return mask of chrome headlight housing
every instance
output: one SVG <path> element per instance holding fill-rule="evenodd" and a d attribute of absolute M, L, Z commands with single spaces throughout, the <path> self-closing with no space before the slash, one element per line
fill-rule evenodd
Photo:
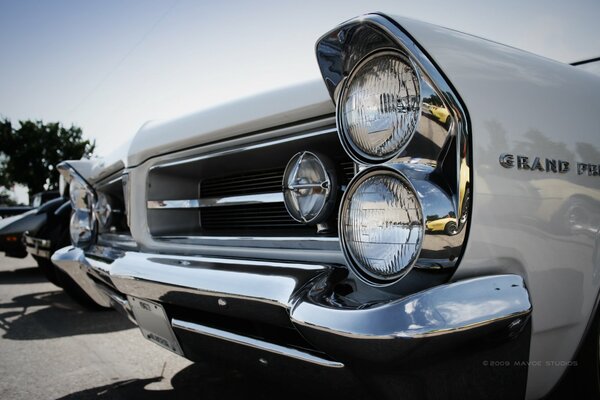
<path fill-rule="evenodd" d="M 337 104 L 338 130 L 342 144 L 352 158 L 361 163 L 380 163 L 390 160 L 404 149 L 412 138 L 421 114 L 421 99 L 420 76 L 418 70 L 413 64 L 411 60 L 398 51 L 390 50 L 374 51 L 355 66 L 343 84 Z"/>
<path fill-rule="evenodd" d="M 73 177 L 69 185 L 69 193 L 72 209 L 72 213 L 70 223 L 70 235 L 73 245 L 77 247 L 85 247 L 91 244 L 95 236 L 96 225 L 93 211 L 95 202 L 95 197 L 91 188 L 78 177 Z"/>
<path fill-rule="evenodd" d="M 444 279 L 451 277 L 460 260 L 466 238 L 472 189 L 470 129 L 466 109 L 453 87 L 421 46 L 393 19 L 380 14 L 368 14 L 343 23 L 321 37 L 316 46 L 317 58 L 324 82 L 336 107 L 336 121 L 340 143 L 362 171 L 352 180 L 342 200 L 338 222 L 340 245 L 351 273 L 349 277 L 376 286 L 391 286 L 385 291 L 403 293 L 427 286 L 434 276 Z"/>
<path fill-rule="evenodd" d="M 339 229 L 344 253 L 358 276 L 367 278 L 368 282 L 384 285 L 399 279 L 410 271 L 419 255 L 422 245 L 425 227 L 422 207 L 417 194 L 408 179 L 399 172 L 391 169 L 371 169 L 359 174 L 351 183 L 342 200 L 339 218 Z"/>

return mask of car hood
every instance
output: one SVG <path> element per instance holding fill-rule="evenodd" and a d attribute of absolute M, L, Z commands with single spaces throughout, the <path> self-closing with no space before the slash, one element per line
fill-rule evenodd
<path fill-rule="evenodd" d="M 321 79 L 312 81 L 242 99 L 173 119 L 161 121 L 151 121 L 143 125 L 131 142 L 127 161 L 130 168 L 137 165 L 152 157 L 191 147 L 227 139 L 258 131 L 334 113 L 334 105 Z"/>

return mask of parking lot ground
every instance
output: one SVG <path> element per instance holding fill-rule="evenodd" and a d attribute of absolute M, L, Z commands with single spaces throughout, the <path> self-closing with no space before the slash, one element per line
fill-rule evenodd
<path fill-rule="evenodd" d="M 69 298 L 61 289 L 46 281 L 33 259 L 28 258 L 21 260 L 2 256 L 0 258 L 0 399 L 166 399 L 177 398 L 214 399 L 295 399 L 324 397 L 328 388 L 292 386 L 285 382 L 263 381 L 250 378 L 235 369 L 200 363 L 192 363 L 145 340 L 135 326 L 115 311 L 91 311 L 83 308 Z"/>

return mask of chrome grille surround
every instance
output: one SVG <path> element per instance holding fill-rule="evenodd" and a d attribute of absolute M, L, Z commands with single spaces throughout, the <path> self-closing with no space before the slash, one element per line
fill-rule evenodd
<path fill-rule="evenodd" d="M 153 240 L 174 243 L 214 243 L 219 246 L 223 244 L 223 240 L 211 240 L 212 236 L 238 238 L 237 244 L 253 246 L 261 239 L 301 237 L 316 239 L 302 243 L 286 240 L 282 242 L 301 249 L 310 248 L 321 239 L 335 237 L 337 206 L 330 216 L 329 225 L 334 229 L 327 231 L 295 221 L 288 214 L 283 203 L 282 186 L 283 171 L 290 157 L 300 151 L 317 148 L 333 161 L 341 186 L 334 189 L 340 191 L 350 180 L 357 169 L 345 153 L 337 139 L 337 132 L 330 117 L 320 120 L 320 127 L 304 129 L 300 123 L 297 134 L 257 142 L 247 146 L 233 146 L 182 159 L 158 161 L 148 168 L 146 205 L 148 230 Z M 327 240 L 325 247 L 337 252 L 340 247 Z"/>

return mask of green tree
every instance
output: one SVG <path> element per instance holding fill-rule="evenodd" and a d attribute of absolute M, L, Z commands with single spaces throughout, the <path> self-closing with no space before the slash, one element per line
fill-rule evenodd
<path fill-rule="evenodd" d="M 14 127 L 9 119 L 2 119 L 0 123 L 0 186 L 10 187 L 17 183 L 27 186 L 31 195 L 44 190 L 54 190 L 58 189 L 59 176 L 55 166 L 63 160 L 87 158 L 91 157 L 95 148 L 95 141 L 83 140 L 81 128 L 74 126 L 66 128 L 59 123 L 44 123 L 40 121 L 19 121 L 19 128 Z"/>
<path fill-rule="evenodd" d="M 17 206 L 18 204 L 17 202 L 11 199 L 10 194 L 10 193 L 5 190 L 1 189 L 0 190 L 0 206 Z"/>

